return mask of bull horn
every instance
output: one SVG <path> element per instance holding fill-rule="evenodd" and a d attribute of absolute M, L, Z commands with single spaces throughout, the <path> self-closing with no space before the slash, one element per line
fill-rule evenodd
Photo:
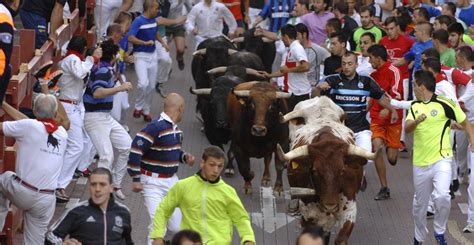
<path fill-rule="evenodd" d="M 228 49 L 228 55 L 231 55 L 238 52 L 237 50 L 232 49 Z"/>
<path fill-rule="evenodd" d="M 373 153 L 365 149 L 352 144 L 349 144 L 349 147 L 347 153 L 349 155 L 354 155 L 362 157 L 367 159 L 368 160 L 375 160 L 376 156 L 376 153 Z"/>
<path fill-rule="evenodd" d="M 251 68 L 246 68 L 246 72 L 248 75 L 252 75 L 261 77 L 265 77 L 256 70 Z"/>
<path fill-rule="evenodd" d="M 290 195 L 293 196 L 311 196 L 315 195 L 315 190 L 313 189 L 308 188 L 294 187 L 290 187 Z"/>
<path fill-rule="evenodd" d="M 248 90 L 234 90 L 233 92 L 236 96 L 243 97 L 249 97 L 250 95 L 250 91 Z"/>
<path fill-rule="evenodd" d="M 279 99 L 286 99 L 291 97 L 291 94 L 286 92 L 276 92 L 276 98 Z"/>
<path fill-rule="evenodd" d="M 279 144 L 277 144 L 277 154 L 280 160 L 285 161 L 289 161 L 296 158 L 304 156 L 308 156 L 309 154 L 308 150 L 308 146 L 306 145 L 301 146 L 294 149 L 285 154 L 283 150 Z"/>
<path fill-rule="evenodd" d="M 223 73 L 225 73 L 227 71 L 227 67 L 225 66 L 222 66 L 218 67 L 211 69 L 207 71 L 208 74 Z"/>
<path fill-rule="evenodd" d="M 205 55 L 206 53 L 206 48 L 202 49 L 200 49 L 194 52 L 193 55 L 194 56 L 201 55 Z"/>
<path fill-rule="evenodd" d="M 275 41 L 273 40 L 268 38 L 262 37 L 262 41 L 265 43 L 270 43 Z"/>
<path fill-rule="evenodd" d="M 196 95 L 210 95 L 212 90 L 211 88 L 205 88 L 197 89 L 193 89 L 191 86 L 190 88 L 190 93 Z"/>
<path fill-rule="evenodd" d="M 233 41 L 231 42 L 235 43 L 240 42 L 244 42 L 244 37 L 238 37 L 231 40 Z"/>
<path fill-rule="evenodd" d="M 286 114 L 282 117 L 281 118 L 280 122 L 283 123 L 289 122 L 287 121 L 297 118 L 305 116 L 302 110 L 294 110 Z"/>

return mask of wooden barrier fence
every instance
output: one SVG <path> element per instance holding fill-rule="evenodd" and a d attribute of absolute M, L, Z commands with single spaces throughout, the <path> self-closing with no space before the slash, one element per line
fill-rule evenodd
<path fill-rule="evenodd" d="M 32 88 L 35 82 L 32 72 L 48 61 L 53 60 L 54 64 L 53 71 L 56 69 L 57 63 L 61 58 L 61 47 L 75 35 L 81 35 L 86 37 L 89 47 L 95 43 L 95 35 L 85 30 L 81 31 L 79 27 L 80 25 L 79 10 L 75 9 L 72 13 L 69 19 L 65 19 L 63 24 L 56 32 L 58 36 L 56 45 L 48 41 L 39 49 L 35 49 L 34 45 L 35 35 L 34 30 L 21 29 L 15 37 L 20 39 L 19 45 L 14 45 L 11 61 L 13 75 L 8 86 L 6 94 L 6 100 L 9 104 L 18 109 L 21 107 L 32 108 Z M 12 205 L 9 210 L 5 223 L 4 229 L 0 234 L 0 244 L 13 245 L 13 235 L 21 228 L 22 212 Z M 15 142 L 13 138 L 7 137 L 0 135 L 0 173 L 7 171 L 15 171 L 16 151 L 14 146 Z M 0 115 L 0 121 L 12 120 L 8 115 Z M 86 19 L 82 19 L 84 28 Z"/>

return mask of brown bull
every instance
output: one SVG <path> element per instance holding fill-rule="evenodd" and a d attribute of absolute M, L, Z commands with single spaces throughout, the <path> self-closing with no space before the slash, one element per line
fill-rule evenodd
<path fill-rule="evenodd" d="M 354 145 L 354 133 L 340 121 L 344 118 L 342 110 L 325 97 L 310 100 L 304 102 L 310 106 L 305 106 L 298 111 L 294 111 L 284 116 L 283 121 L 293 120 L 299 118 L 303 118 L 304 124 L 297 127 L 293 127 L 292 150 L 286 154 L 279 148 L 279 157 L 290 162 L 287 169 L 289 183 L 291 187 L 291 196 L 302 198 L 298 209 L 302 215 L 302 225 L 319 224 L 328 234 L 335 225 L 340 228 L 335 241 L 336 244 L 346 244 L 354 226 L 357 213 L 356 202 L 356 197 L 363 175 L 363 167 L 369 159 L 375 159 L 375 154 L 358 147 Z M 317 115 L 320 110 L 326 111 Z"/>
<path fill-rule="evenodd" d="M 288 124 L 279 122 L 279 113 L 287 114 L 287 107 L 285 99 L 289 98 L 290 94 L 277 91 L 277 89 L 266 82 L 247 82 L 237 85 L 234 89 L 232 95 L 228 97 L 228 105 L 229 119 L 232 133 L 230 151 L 233 152 L 235 159 L 238 164 L 239 170 L 245 181 L 244 188 L 245 193 L 251 192 L 251 184 L 254 174 L 250 167 L 250 158 L 264 158 L 265 168 L 262 180 L 262 185 L 269 185 L 271 181 L 269 168 L 273 153 L 276 152 L 276 146 L 278 143 L 285 146 L 288 146 Z M 282 191 L 282 173 L 284 166 L 282 161 L 275 157 L 275 167 L 277 174 L 274 191 L 280 194 Z"/>

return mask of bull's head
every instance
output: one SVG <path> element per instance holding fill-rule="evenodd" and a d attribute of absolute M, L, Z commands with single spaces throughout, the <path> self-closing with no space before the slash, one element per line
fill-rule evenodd
<path fill-rule="evenodd" d="M 277 91 L 270 83 L 264 82 L 255 82 L 254 86 L 249 90 L 233 90 L 234 95 L 238 97 L 241 104 L 246 107 L 248 112 L 253 114 L 253 124 L 251 128 L 251 134 L 255 136 L 265 136 L 267 133 L 267 123 L 272 122 L 278 118 L 278 114 L 281 110 L 279 100 L 289 98 L 292 94 Z"/>
<path fill-rule="evenodd" d="M 207 73 L 211 75 L 215 75 L 220 73 L 224 73 L 227 75 L 233 75 L 241 78 L 245 80 L 246 80 L 247 75 L 250 75 L 264 78 L 264 76 L 256 70 L 251 68 L 246 68 L 242 66 L 238 65 L 233 65 L 228 67 L 226 66 L 221 66 L 208 70 Z"/>
<path fill-rule="evenodd" d="M 282 149 L 278 144 L 277 149 L 278 155 L 281 160 L 291 161 L 297 159 L 307 159 L 311 162 L 312 172 L 310 177 L 315 189 L 303 189 L 299 188 L 300 195 L 313 195 L 316 193 L 319 198 L 322 209 L 327 212 L 332 213 L 339 211 L 339 198 L 345 187 L 347 182 L 352 180 L 354 196 L 358 189 L 362 172 L 362 165 L 367 162 L 363 158 L 375 160 L 376 154 L 354 145 L 345 142 L 330 133 L 326 133 L 320 136 L 318 140 L 308 145 L 300 146 L 285 154 Z M 357 178 L 358 174 L 360 178 Z"/>
<path fill-rule="evenodd" d="M 294 110 L 281 117 L 280 120 L 283 123 L 296 119 L 303 119 L 304 122 L 309 123 L 314 119 L 318 119 L 325 118 L 331 120 L 335 122 L 344 122 L 345 118 L 345 114 L 342 108 L 338 106 L 329 98 L 325 96 L 320 97 L 316 97 L 309 100 L 303 101 L 299 103 L 295 106 Z"/>

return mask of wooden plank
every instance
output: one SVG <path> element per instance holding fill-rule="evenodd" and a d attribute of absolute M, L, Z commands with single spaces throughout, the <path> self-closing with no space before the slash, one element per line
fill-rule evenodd
<path fill-rule="evenodd" d="M 13 48 L 10 63 L 12 67 L 12 73 L 10 74 L 15 74 L 18 72 L 20 63 L 20 46 L 18 45 L 13 45 Z"/>
<path fill-rule="evenodd" d="M 57 31 L 57 40 L 56 42 L 57 48 L 61 49 L 70 39 L 71 37 L 71 30 L 70 25 L 66 25 L 64 24 L 60 26 Z"/>
<path fill-rule="evenodd" d="M 80 21 L 79 12 L 78 8 L 71 13 L 70 22 L 70 31 L 71 35 L 70 37 L 79 29 Z"/>
<path fill-rule="evenodd" d="M 20 64 L 23 63 L 27 63 L 33 58 L 35 50 L 35 43 L 31 40 L 35 40 L 35 31 L 30 29 L 22 29 L 19 31 L 20 37 L 20 44 L 21 48 L 20 55 Z"/>

